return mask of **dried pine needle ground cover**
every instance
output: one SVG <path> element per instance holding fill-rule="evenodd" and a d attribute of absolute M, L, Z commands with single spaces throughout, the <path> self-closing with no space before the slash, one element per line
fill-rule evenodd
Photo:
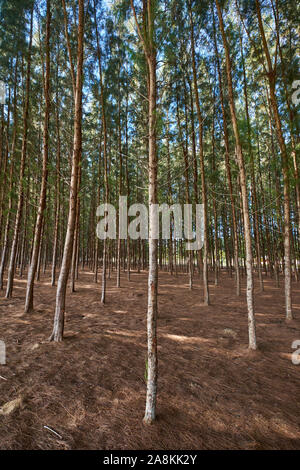
<path fill-rule="evenodd" d="M 300 287 L 294 283 L 293 307 L 296 319 L 288 324 L 284 320 L 284 299 L 282 288 L 277 289 L 273 280 L 265 277 L 265 291 L 260 294 L 256 288 L 256 313 L 259 350 L 250 354 L 247 349 L 247 318 L 244 290 L 241 298 L 236 297 L 232 280 L 223 272 L 218 288 L 210 283 L 212 305 L 208 307 L 201 306 L 202 291 L 199 278 L 195 278 L 195 289 L 189 291 L 187 275 L 180 274 L 177 278 L 160 272 L 158 336 L 159 368 L 158 420 L 154 425 L 146 427 L 142 424 L 145 400 L 145 385 L 147 273 L 133 274 L 131 283 L 122 277 L 120 290 L 115 287 L 115 277 L 108 281 L 107 303 L 104 307 L 100 302 L 100 286 L 95 287 L 92 272 L 81 272 L 75 294 L 68 294 L 64 343 L 48 343 L 47 337 L 52 327 L 56 288 L 51 288 L 48 272 L 36 286 L 35 313 L 23 314 L 26 279 L 17 280 L 13 299 L 0 298 L 0 337 L 5 339 L 7 347 L 7 365 L 0 366 L 0 407 L 14 400 L 8 413 L 0 414 L 0 449 L 172 449 L 294 449 L 300 447 L 300 366 L 293 365 L 291 359 L 293 341 L 300 338 Z"/>

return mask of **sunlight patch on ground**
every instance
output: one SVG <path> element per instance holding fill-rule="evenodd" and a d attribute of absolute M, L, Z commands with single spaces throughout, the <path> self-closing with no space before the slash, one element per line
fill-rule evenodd
<path fill-rule="evenodd" d="M 207 343 L 211 342 L 211 340 L 206 338 L 198 337 L 189 337 L 181 335 L 167 334 L 162 335 L 162 336 L 168 339 L 172 339 L 172 340 L 184 343 Z"/>
<path fill-rule="evenodd" d="M 166 287 L 170 288 L 170 287 L 177 290 L 181 288 L 186 288 L 186 286 L 185 285 L 181 286 L 176 286 L 178 285 L 174 286 L 173 284 L 161 284 L 160 282 L 159 287 L 159 288 Z"/>
<path fill-rule="evenodd" d="M 282 353 L 278 354 L 281 355 L 279 356 L 285 359 L 287 359 L 292 362 L 292 354 L 294 353 Z"/>
<path fill-rule="evenodd" d="M 110 330 L 106 330 L 106 332 L 110 334 L 114 334 L 123 336 L 134 337 L 141 336 L 142 333 L 137 333 L 126 331 L 118 331 Z"/>
<path fill-rule="evenodd" d="M 266 317 L 275 318 L 275 315 L 273 314 L 263 313 L 255 312 L 255 316 L 261 316 Z"/>

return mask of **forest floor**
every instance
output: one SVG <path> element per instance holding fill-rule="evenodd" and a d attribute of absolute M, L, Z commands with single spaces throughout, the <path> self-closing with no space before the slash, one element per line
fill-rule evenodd
<path fill-rule="evenodd" d="M 181 274 L 176 278 L 166 273 L 159 274 L 159 312 L 158 329 L 159 381 L 157 411 L 157 423 L 146 427 L 142 423 L 145 401 L 145 386 L 147 273 L 133 273 L 130 282 L 122 275 L 120 290 L 115 287 L 115 277 L 108 281 L 106 306 L 100 304 L 100 284 L 94 285 L 92 272 L 80 272 L 76 292 L 67 296 L 65 339 L 62 343 L 47 342 L 52 329 L 56 290 L 50 284 L 48 272 L 35 287 L 35 313 L 23 314 L 26 278 L 16 280 L 13 299 L 7 300 L 0 296 L 0 339 L 5 340 L 7 351 L 7 365 L 0 365 L 0 407 L 7 402 L 20 398 L 19 406 L 8 415 L 0 415 L 0 449 L 293 449 L 300 448 L 300 365 L 292 365 L 292 341 L 300 339 L 300 285 L 293 283 L 293 304 L 295 319 L 287 325 L 284 319 L 283 280 L 279 290 L 272 279 L 265 277 L 265 291 L 259 294 L 256 280 L 256 308 L 258 351 L 250 353 L 247 348 L 247 318 L 244 278 L 242 298 L 235 297 L 234 280 L 222 272 L 219 287 L 210 282 L 211 306 L 205 307 L 201 304 L 202 294 L 200 279 L 195 277 L 195 288 L 189 291 L 187 275 Z"/>

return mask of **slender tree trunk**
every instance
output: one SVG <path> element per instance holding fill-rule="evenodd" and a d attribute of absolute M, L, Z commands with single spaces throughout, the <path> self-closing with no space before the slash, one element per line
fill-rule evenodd
<path fill-rule="evenodd" d="M 122 196 L 123 188 L 123 169 L 122 146 L 121 122 L 121 105 L 120 82 L 120 64 L 119 66 L 118 81 L 119 85 L 118 92 L 118 140 L 119 162 L 119 196 Z M 117 282 L 116 282 L 118 289 L 120 286 L 120 282 L 121 260 L 121 244 L 120 231 L 121 229 L 119 225 L 119 217 L 118 217 L 117 250 Z M 119 211 L 118 214 L 119 216 Z"/>
<path fill-rule="evenodd" d="M 189 183 L 189 173 L 188 168 L 189 170 L 188 153 L 188 148 L 187 135 L 186 138 L 186 142 L 183 141 L 182 128 L 181 129 L 179 110 L 179 95 L 177 92 L 177 99 L 176 101 L 177 105 L 176 110 L 177 108 L 177 120 L 179 139 L 181 143 L 182 150 L 184 161 L 184 169 L 185 191 L 185 200 L 187 204 L 190 204 Z M 188 262 L 189 284 L 189 288 L 192 289 L 192 281 L 193 283 L 192 274 L 192 253 L 193 252 L 189 251 Z"/>
<path fill-rule="evenodd" d="M 55 217 L 54 238 L 53 247 L 52 262 L 51 281 L 51 285 L 55 287 L 56 279 L 56 268 L 57 260 L 58 242 L 59 226 L 60 204 L 60 155 L 61 151 L 60 130 L 59 107 L 59 95 L 57 90 L 56 99 L 56 134 L 57 138 L 56 161 L 56 177 L 55 200 Z M 57 82 L 58 80 L 58 56 L 57 58 Z"/>
<path fill-rule="evenodd" d="M 101 168 L 101 154 L 102 134 L 102 123 L 101 125 L 100 135 L 99 150 L 98 173 L 98 177 L 97 198 L 97 206 L 99 206 L 100 202 L 100 188 Z M 95 259 L 94 282 L 97 283 L 98 279 L 98 268 L 99 248 L 99 240 L 97 234 L 95 236 Z"/>
<path fill-rule="evenodd" d="M 16 216 L 15 220 L 14 231 L 9 263 L 7 285 L 5 298 L 9 298 L 12 296 L 14 275 L 15 273 L 15 264 L 18 241 L 23 210 L 24 196 L 24 187 L 23 183 L 27 151 L 28 118 L 29 112 L 30 79 L 31 77 L 31 60 L 32 46 L 33 24 L 33 7 L 32 5 L 30 24 L 30 32 L 27 64 L 26 83 L 25 100 L 23 118 L 23 135 L 21 155 L 18 191 L 18 199 Z"/>
<path fill-rule="evenodd" d="M 157 167 L 156 142 L 156 53 L 153 45 L 151 53 L 148 59 L 149 75 L 149 207 L 150 211 L 149 230 L 149 266 L 148 289 L 147 336 L 148 334 L 148 369 L 147 392 L 146 406 L 144 423 L 152 423 L 155 419 L 157 384 L 157 340 L 156 336 L 157 308 L 158 269 L 157 266 L 157 240 L 153 238 L 153 232 L 155 224 L 154 221 L 153 205 L 157 203 Z M 149 5 L 152 2 L 148 0 Z"/>
<path fill-rule="evenodd" d="M 223 92 L 223 86 L 220 65 L 218 49 L 216 39 L 215 22 L 214 11 L 213 13 L 213 21 L 214 39 L 216 60 L 217 66 L 218 78 L 220 93 L 220 97 L 222 113 L 223 123 L 223 127 L 225 150 L 225 163 L 227 179 L 230 197 L 232 218 L 233 231 L 234 247 L 234 263 L 235 267 L 236 287 L 236 293 L 239 297 L 241 293 L 240 280 L 239 257 L 238 236 L 237 225 L 235 208 L 235 204 L 233 192 L 232 178 L 231 174 L 229 152 L 229 139 L 227 122 L 227 118 L 225 108 Z"/>
<path fill-rule="evenodd" d="M 139 36 L 143 47 L 148 69 L 148 103 L 149 101 L 148 116 L 149 133 L 148 142 L 149 159 L 148 163 L 149 185 L 149 258 L 148 291 L 147 332 L 148 343 L 147 366 L 147 387 L 146 406 L 144 420 L 144 424 L 150 424 L 155 420 L 156 414 L 157 374 L 157 333 L 156 329 L 158 308 L 157 301 L 158 279 L 157 248 L 157 239 L 154 238 L 156 226 L 155 221 L 154 204 L 157 204 L 157 161 L 156 138 L 156 51 L 154 37 L 154 28 L 155 0 L 146 0 L 143 15 L 143 25 L 147 25 L 143 35 L 140 28 L 133 3 L 133 0 L 130 0 Z"/>
<path fill-rule="evenodd" d="M 9 183 L 9 192 L 8 207 L 5 226 L 3 244 L 2 252 L 1 256 L 0 273 L 0 289 L 3 290 L 3 278 L 6 260 L 8 248 L 9 237 L 10 223 L 12 207 L 13 199 L 12 197 L 13 179 L 15 160 L 15 154 L 17 135 L 18 120 L 17 103 L 17 85 L 18 63 L 18 57 L 17 55 L 15 66 L 14 92 L 13 105 L 13 123 L 12 140 L 10 156 Z"/>
<path fill-rule="evenodd" d="M 96 5 L 94 0 L 94 14 L 96 34 L 97 46 L 97 51 L 98 63 L 100 78 L 100 97 L 102 113 L 103 137 L 103 146 L 104 168 L 105 199 L 105 203 L 108 203 L 109 193 L 108 179 L 107 164 L 107 131 L 106 114 L 106 110 L 104 96 L 104 89 L 102 73 L 101 54 L 101 50 L 98 31 L 96 13 Z M 101 302 L 104 305 L 106 298 L 106 278 L 107 256 L 107 246 L 108 242 L 105 238 L 103 241 L 103 258 L 102 279 Z"/>
<path fill-rule="evenodd" d="M 34 281 L 38 258 L 39 248 L 41 241 L 41 232 L 46 201 L 46 195 L 48 171 L 48 131 L 50 107 L 50 95 L 49 91 L 50 83 L 50 33 L 51 11 L 51 5 L 50 0 L 47 0 L 46 36 L 45 42 L 46 52 L 46 68 L 44 88 L 45 102 L 44 127 L 43 138 L 43 152 L 42 177 L 39 204 L 34 236 L 32 256 L 28 272 L 27 288 L 26 291 L 25 308 L 24 310 L 26 314 L 33 309 L 33 301 Z"/>
<path fill-rule="evenodd" d="M 78 187 L 77 191 L 76 212 L 76 218 L 74 235 L 71 266 L 70 283 L 70 289 L 71 293 L 75 292 L 75 286 L 76 274 L 77 270 L 76 269 L 78 257 L 79 238 L 80 222 L 80 200 L 79 195 L 81 180 L 81 167 L 79 167 L 78 174 Z"/>
<path fill-rule="evenodd" d="M 214 239 L 215 241 L 214 252 L 215 259 L 214 263 L 215 281 L 215 286 L 219 285 L 218 284 L 219 270 L 219 254 L 218 231 L 218 224 L 217 209 L 217 205 L 215 196 L 213 196 L 213 207 L 214 229 Z M 213 182 L 215 186 L 216 180 L 215 173 L 216 175 L 215 154 L 215 104 L 213 106 L 213 112 L 212 135 L 212 164 Z M 213 96 L 214 104 L 215 102 L 215 90 Z"/>
<path fill-rule="evenodd" d="M 191 38 L 192 63 L 193 73 L 194 89 L 199 129 L 199 141 L 200 163 L 201 186 L 202 202 L 204 210 L 203 213 L 203 231 L 204 235 L 203 256 L 203 279 L 204 301 L 204 305 L 209 305 L 210 301 L 209 298 L 208 275 L 208 257 L 207 212 L 208 212 L 207 205 L 206 183 L 205 178 L 204 158 L 203 137 L 203 119 L 200 107 L 200 102 L 198 89 L 197 74 L 195 55 L 194 32 L 194 28 L 192 10 L 190 0 L 188 3 L 190 20 Z"/>
<path fill-rule="evenodd" d="M 275 7 L 273 0 L 271 1 L 272 5 L 275 21 L 279 53 L 280 57 L 283 76 L 283 83 L 289 116 L 291 143 L 292 150 L 291 151 L 294 169 L 295 186 L 296 198 L 296 203 L 298 218 L 298 233 L 300 238 L 300 181 L 298 165 L 297 158 L 297 149 L 296 140 L 299 135 L 298 120 L 294 118 L 294 113 L 291 105 L 290 98 L 288 90 L 288 78 L 286 72 L 288 69 L 284 60 L 280 40 L 279 13 L 278 12 L 278 0 L 275 0 Z M 297 137 L 295 138 L 294 132 L 294 128 Z"/>
<path fill-rule="evenodd" d="M 78 20 L 78 37 L 77 60 L 75 99 L 74 133 L 71 178 L 70 187 L 69 209 L 68 222 L 62 261 L 58 283 L 56 297 L 56 304 L 53 331 L 49 339 L 57 342 L 63 339 L 65 308 L 65 302 L 67 283 L 72 258 L 73 240 L 75 228 L 79 169 L 79 165 L 81 158 L 82 132 L 82 83 L 83 61 L 83 47 L 84 25 L 84 0 L 78 0 L 78 7 L 79 11 Z"/>
<path fill-rule="evenodd" d="M 248 101 L 247 82 L 243 50 L 242 38 L 240 34 L 240 42 L 242 63 L 243 77 L 243 84 L 245 103 L 245 108 L 247 124 L 247 131 L 248 145 L 250 157 L 251 179 L 252 193 L 254 213 L 253 215 L 254 221 L 255 240 L 257 261 L 257 267 L 260 287 L 260 291 L 263 293 L 264 289 L 261 266 L 260 233 L 258 215 L 258 205 L 256 187 L 255 176 L 254 159 L 252 147 L 251 136 L 251 125 L 250 121 Z"/>
<path fill-rule="evenodd" d="M 225 51 L 228 89 L 229 102 L 236 147 L 236 153 L 239 170 L 239 176 L 240 180 L 242 201 L 244 224 L 246 259 L 247 289 L 248 324 L 249 340 L 249 348 L 254 350 L 257 348 L 256 339 L 256 331 L 254 309 L 253 286 L 253 266 L 251 240 L 251 231 L 249 213 L 247 187 L 243 153 L 238 126 L 234 101 L 231 66 L 231 61 L 229 51 L 229 47 L 224 27 L 222 12 L 218 0 L 216 0 L 217 12 L 218 12 L 219 22 L 221 32 Z"/>
<path fill-rule="evenodd" d="M 292 310 L 291 287 L 291 246 L 290 223 L 290 204 L 289 181 L 289 169 L 288 158 L 281 122 L 275 90 L 276 76 L 276 71 L 273 67 L 265 34 L 262 20 L 259 0 L 255 0 L 256 9 L 263 48 L 267 63 L 268 71 L 267 75 L 268 79 L 270 95 L 270 101 L 274 117 L 277 135 L 281 154 L 284 189 L 284 267 L 285 289 L 285 312 L 287 321 L 293 318 Z"/>

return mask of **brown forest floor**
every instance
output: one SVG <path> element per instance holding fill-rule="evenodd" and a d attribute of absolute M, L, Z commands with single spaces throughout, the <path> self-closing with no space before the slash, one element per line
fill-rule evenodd
<path fill-rule="evenodd" d="M 210 284 L 211 307 L 201 305 L 202 292 L 199 278 L 195 279 L 195 288 L 189 292 L 187 276 L 182 274 L 176 278 L 160 272 L 158 337 L 159 365 L 158 418 L 156 424 L 145 427 L 142 423 L 145 399 L 146 311 L 147 273 L 133 273 L 130 284 L 123 276 L 121 289 L 115 288 L 115 277 L 108 281 L 107 304 L 103 307 L 100 302 L 100 284 L 95 287 L 92 274 L 88 271 L 80 273 L 76 294 L 68 294 L 64 343 L 48 343 L 47 338 L 51 333 L 56 289 L 50 286 L 49 274 L 42 277 L 35 290 L 35 313 L 23 315 L 26 279 L 16 280 L 13 300 L 5 300 L 2 292 L 0 300 L 0 339 L 5 339 L 7 350 L 7 365 L 0 365 L 0 384 L 0 405 L 22 396 L 22 405 L 8 416 L 0 416 L 0 449 L 286 449 L 300 449 L 300 367 L 291 363 L 291 343 L 300 337 L 300 285 L 293 283 L 293 305 L 296 319 L 289 324 L 284 321 L 283 285 L 277 289 L 273 280 L 265 278 L 265 293 L 256 293 L 256 311 L 259 351 L 250 354 L 247 349 L 247 319 L 244 288 L 241 300 L 235 296 L 234 281 L 223 273 L 219 287 Z M 61 435 L 62 440 L 43 427 L 47 425 Z"/>

